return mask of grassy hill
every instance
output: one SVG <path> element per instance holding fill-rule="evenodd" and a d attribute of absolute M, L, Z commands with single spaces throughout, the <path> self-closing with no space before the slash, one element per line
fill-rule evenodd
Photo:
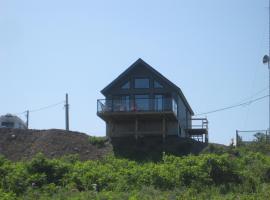
<path fill-rule="evenodd" d="M 268 140 L 259 140 L 247 145 L 243 145 L 238 148 L 215 145 L 210 145 L 203 149 L 200 153 L 178 156 L 163 153 L 161 159 L 157 161 L 134 159 L 128 159 L 129 152 L 123 156 L 112 154 L 113 150 L 112 148 L 100 157 L 94 157 L 95 159 L 84 160 L 78 153 L 76 156 L 72 150 L 72 155 L 58 156 L 51 158 L 43 154 L 37 154 L 33 158 L 19 161 L 12 161 L 4 157 L 0 157 L 0 199 L 53 199 L 57 200 L 64 199 L 116 199 L 140 200 L 149 199 L 264 199 L 269 199 L 270 191 L 270 156 L 269 158 L 270 146 Z M 90 145 L 93 151 L 103 150 L 111 146 L 105 142 L 100 141 L 99 138 L 85 138 Z M 135 150 L 141 143 L 138 144 L 131 142 L 130 147 L 135 146 Z M 18 138 L 16 145 L 21 143 Z M 127 149 L 128 144 L 125 145 L 123 149 Z M 175 145 L 178 149 L 179 142 Z"/>

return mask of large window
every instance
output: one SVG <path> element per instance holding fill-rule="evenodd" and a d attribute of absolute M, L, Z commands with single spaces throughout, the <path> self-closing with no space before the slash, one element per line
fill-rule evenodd
<path fill-rule="evenodd" d="M 162 111 L 163 109 L 163 95 L 155 95 L 154 98 L 154 107 L 155 111 Z"/>
<path fill-rule="evenodd" d="M 149 88 L 150 86 L 150 82 L 148 78 L 135 78 L 135 88 Z"/>
<path fill-rule="evenodd" d="M 138 111 L 145 111 L 149 110 L 149 95 L 135 95 L 135 109 Z"/>
<path fill-rule="evenodd" d="M 129 111 L 130 109 L 130 97 L 127 95 L 122 95 L 124 96 L 120 96 L 114 97 L 113 102 L 113 110 L 116 111 Z"/>
<path fill-rule="evenodd" d="M 121 104 L 122 108 L 121 111 L 129 111 L 130 109 L 130 96 L 121 96 Z"/>
<path fill-rule="evenodd" d="M 8 128 L 14 128 L 14 123 L 12 122 L 3 122 L 2 121 L 1 126 Z"/>
<path fill-rule="evenodd" d="M 172 99 L 172 108 L 175 115 L 178 116 L 177 112 L 178 113 L 177 109 L 178 111 L 177 101 L 176 103 L 175 99 Z"/>

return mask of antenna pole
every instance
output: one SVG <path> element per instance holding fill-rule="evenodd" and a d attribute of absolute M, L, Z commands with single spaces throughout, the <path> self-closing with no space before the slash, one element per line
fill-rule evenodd
<path fill-rule="evenodd" d="M 26 124 L 28 130 L 29 127 L 29 110 L 27 110 L 26 113 Z"/>
<path fill-rule="evenodd" d="M 68 95 L 66 92 L 66 96 L 65 111 L 65 118 L 66 126 L 66 130 L 69 131 L 69 108 L 68 99 Z"/>
<path fill-rule="evenodd" d="M 269 33 L 269 38 L 267 39 L 269 39 L 268 43 L 269 41 L 268 46 L 268 63 L 269 79 L 269 119 L 268 132 L 269 135 L 270 131 L 270 63 L 269 59 L 270 53 L 270 0 L 269 0 L 269 4 L 268 13 L 269 17 L 268 15 L 269 19 L 268 23 L 269 27 L 269 31 L 268 35 Z"/>

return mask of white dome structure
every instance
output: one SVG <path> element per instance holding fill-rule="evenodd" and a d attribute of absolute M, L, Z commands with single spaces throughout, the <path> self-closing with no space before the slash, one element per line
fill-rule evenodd
<path fill-rule="evenodd" d="M 27 129 L 27 126 L 25 122 L 15 115 L 9 114 L 5 114 L 7 115 L 0 116 L 0 128 L 12 128 L 23 129 Z"/>

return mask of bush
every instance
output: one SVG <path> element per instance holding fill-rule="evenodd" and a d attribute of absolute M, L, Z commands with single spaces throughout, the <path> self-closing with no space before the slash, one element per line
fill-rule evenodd
<path fill-rule="evenodd" d="M 89 141 L 92 145 L 96 145 L 98 148 L 106 146 L 105 145 L 105 144 L 107 141 L 106 137 L 99 137 L 93 136 L 89 136 Z"/>
<path fill-rule="evenodd" d="M 240 148 L 237 156 L 234 155 L 235 149 L 228 149 L 223 154 L 206 153 L 196 156 L 192 155 L 179 157 L 164 154 L 161 162 L 137 162 L 111 156 L 99 160 L 79 161 L 77 157 L 66 157 L 58 159 L 47 159 L 40 153 L 30 161 L 18 162 L 12 162 L 0 157 L 0 199 L 36 199 L 140 199 L 140 200 L 153 198 L 160 199 L 261 199 L 270 195 L 270 162 L 270 157 L 261 153 L 255 153 L 246 149 L 243 152 Z"/>

